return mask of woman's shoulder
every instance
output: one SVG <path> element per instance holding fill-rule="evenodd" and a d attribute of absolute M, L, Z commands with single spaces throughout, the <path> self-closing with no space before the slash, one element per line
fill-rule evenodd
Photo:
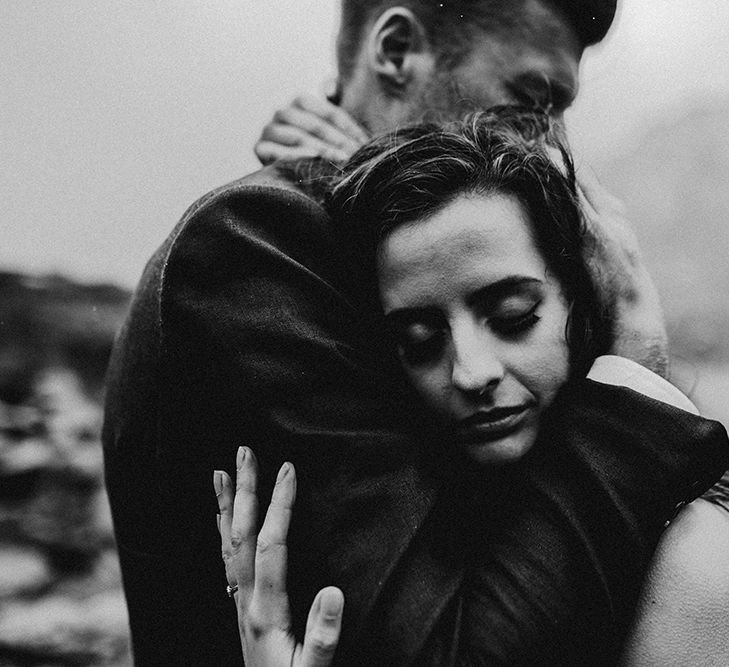
<path fill-rule="evenodd" d="M 659 544 L 651 569 L 657 572 L 664 571 L 665 576 L 675 583 L 697 594 L 706 589 L 707 593 L 718 593 L 716 585 L 723 584 L 729 589 L 729 509 L 723 504 L 716 503 L 704 498 L 699 498 L 683 508 L 667 528 Z"/>
<path fill-rule="evenodd" d="M 666 530 L 655 553 L 642 593 L 633 628 L 626 649 L 625 664 L 698 665 L 729 664 L 729 512 L 723 507 L 703 499 L 698 499 L 683 508 Z"/>

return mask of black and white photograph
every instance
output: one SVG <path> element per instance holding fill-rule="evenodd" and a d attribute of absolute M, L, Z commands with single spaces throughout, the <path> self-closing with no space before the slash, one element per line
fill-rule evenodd
<path fill-rule="evenodd" d="M 716 667 L 729 665 L 729 5 L 725 0 L 100 0 L 0 0 L 0 216 L 0 667 L 286 667 L 375 666 Z"/>

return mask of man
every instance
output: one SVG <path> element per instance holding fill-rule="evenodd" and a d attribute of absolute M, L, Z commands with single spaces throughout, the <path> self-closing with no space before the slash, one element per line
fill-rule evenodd
<path fill-rule="evenodd" d="M 290 538 L 293 623 L 299 634 L 314 592 L 324 584 L 337 584 L 346 592 L 347 606 L 341 650 L 344 663 L 392 664 L 450 657 L 494 658 L 503 649 L 459 623 L 462 611 L 472 620 L 464 563 L 436 554 L 448 526 L 455 545 L 463 518 L 452 516 L 449 491 L 417 456 L 421 443 L 409 435 L 418 416 L 380 361 L 366 351 L 357 311 L 339 289 L 346 272 L 330 222 L 320 205 L 269 169 L 207 195 L 193 206 L 147 266 L 111 361 L 104 438 L 107 479 L 129 607 L 135 658 L 139 664 L 238 664 L 240 653 L 233 611 L 223 592 L 225 582 L 212 515 L 211 470 L 232 467 L 237 445 L 248 445 L 260 457 L 261 495 L 267 498 L 280 462 L 293 459 L 300 478 L 298 510 L 311 520 L 294 523 Z M 423 117 L 446 118 L 499 102 L 530 101 L 560 114 L 575 93 L 581 49 L 603 37 L 615 13 L 612 1 L 410 2 L 403 5 L 345 0 L 338 52 L 341 106 L 373 133 Z M 666 408 L 645 399 L 628 409 L 624 392 L 598 390 L 597 398 L 574 397 L 576 439 L 609 437 L 649 451 L 651 427 L 660 424 Z M 676 455 L 643 464 L 663 489 L 662 503 L 689 499 L 706 480 L 702 474 L 695 490 L 682 479 L 674 498 L 668 490 L 688 456 L 684 440 L 712 451 L 721 435 L 684 413 L 671 433 L 662 428 L 660 446 Z M 650 317 L 648 328 L 617 338 L 617 345 L 640 339 L 639 356 L 661 336 Z M 576 596 L 554 601 L 572 620 L 591 591 L 575 584 Z M 652 546 L 625 524 L 625 548 L 639 550 L 637 571 Z M 598 417 L 622 405 L 626 414 L 640 414 L 646 428 Z M 630 488 L 639 526 L 653 528 L 662 516 L 642 516 L 642 490 Z M 622 322 L 630 322 L 630 311 L 644 312 L 640 288 L 624 304 Z M 477 600 L 484 627 L 497 627 L 498 619 Z M 530 628 L 538 648 L 544 627 Z M 486 575 L 477 566 L 473 580 L 481 586 Z M 593 415 L 583 429 L 579 415 Z"/>

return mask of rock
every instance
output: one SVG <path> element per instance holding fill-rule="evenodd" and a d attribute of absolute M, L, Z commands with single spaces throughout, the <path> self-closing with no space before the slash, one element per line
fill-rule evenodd
<path fill-rule="evenodd" d="M 55 564 L 62 569 L 85 570 L 108 538 L 97 529 L 95 520 L 96 510 L 94 502 L 101 488 L 100 481 L 77 476 L 74 470 L 49 470 L 38 485 L 37 492 L 24 509 L 22 521 L 17 526 L 25 540 L 47 549 Z"/>
<path fill-rule="evenodd" d="M 0 615 L 0 651 L 32 659 L 32 664 L 52 663 L 101 666 L 113 664 L 117 665 L 129 655 L 127 631 L 128 619 L 125 604 L 118 594 L 112 591 L 98 594 L 80 601 L 61 596 L 47 596 L 31 602 L 18 601 L 5 605 Z"/>
<path fill-rule="evenodd" d="M 31 280 L 0 272 L 0 485 L 0 667 L 26 665 L 67 667 L 81 665 L 132 667 L 128 644 L 128 622 L 109 508 L 103 486 L 103 462 L 100 435 L 102 421 L 101 388 L 112 339 L 126 308 L 129 294 L 110 287 L 82 286 L 56 278 Z"/>
<path fill-rule="evenodd" d="M 0 473 L 5 477 L 51 468 L 57 464 L 53 448 L 43 439 L 34 437 L 26 439 L 16 444 L 7 445 L 0 450 Z"/>
<path fill-rule="evenodd" d="M 43 432 L 43 419 L 41 413 L 36 407 L 28 405 L 11 405 L 0 401 L 0 433 L 3 433 L 8 439 L 15 438 L 20 438 L 39 434 Z"/>
<path fill-rule="evenodd" d="M 31 548 L 7 544 L 0 544 L 0 598 L 11 596 L 21 596 L 40 590 L 48 586 L 52 579 L 52 573 L 46 558 L 40 551 Z"/>

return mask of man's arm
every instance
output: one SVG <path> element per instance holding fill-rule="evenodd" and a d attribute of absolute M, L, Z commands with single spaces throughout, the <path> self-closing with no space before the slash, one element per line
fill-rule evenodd
<path fill-rule="evenodd" d="M 261 466 L 261 495 L 267 497 L 280 463 L 291 459 L 300 471 L 299 508 L 311 518 L 292 533 L 291 546 L 299 572 L 292 595 L 294 617 L 301 627 L 314 592 L 332 581 L 348 590 L 347 627 L 356 633 L 388 575 L 432 504 L 433 486 L 413 465 L 414 453 L 398 392 L 375 362 L 353 344 L 359 314 L 335 286 L 334 277 L 341 279 L 333 233 L 321 208 L 293 189 L 257 183 L 227 189 L 193 208 L 147 268 L 111 363 L 104 438 L 107 479 L 129 607 L 135 654 L 140 664 L 166 664 L 197 661 L 201 664 L 235 664 L 240 654 L 214 526 L 215 503 L 209 488 L 212 469 L 233 469 L 236 446 L 244 443 L 257 451 Z"/>

